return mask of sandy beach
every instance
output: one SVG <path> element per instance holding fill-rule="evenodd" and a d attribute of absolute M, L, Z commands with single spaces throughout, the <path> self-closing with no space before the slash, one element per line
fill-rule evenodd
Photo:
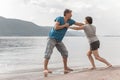
<path fill-rule="evenodd" d="M 51 74 L 47 77 L 45 78 L 41 78 L 40 75 L 41 71 L 40 73 L 38 69 L 34 70 L 31 70 L 31 72 L 27 73 L 27 71 L 23 71 L 23 74 L 19 74 L 19 72 L 16 72 L 16 74 L 6 74 L 0 75 L 0 80 L 120 80 L 120 66 L 116 66 L 116 67 L 105 69 L 107 68 L 101 67 L 100 67 L 95 70 L 90 70 L 86 68 L 80 69 L 76 69 L 74 72 L 67 74 L 64 75 L 64 74 L 55 75 Z"/>
<path fill-rule="evenodd" d="M 52 77 L 48 77 L 43 79 L 46 80 L 120 80 L 120 65 L 119 67 L 115 67 L 107 69 L 105 68 L 99 68 L 95 70 L 91 70 L 93 71 L 85 69 L 81 70 L 77 71 L 79 72 L 69 74 L 63 75 Z"/>

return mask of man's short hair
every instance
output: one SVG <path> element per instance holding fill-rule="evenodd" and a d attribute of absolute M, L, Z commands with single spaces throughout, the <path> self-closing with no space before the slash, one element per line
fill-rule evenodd
<path fill-rule="evenodd" d="M 65 17 L 67 13 L 71 13 L 73 11 L 69 9 L 65 9 L 64 11 L 64 15 Z"/>

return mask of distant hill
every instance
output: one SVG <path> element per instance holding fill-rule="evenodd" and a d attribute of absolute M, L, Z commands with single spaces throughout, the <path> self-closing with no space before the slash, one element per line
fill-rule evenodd
<path fill-rule="evenodd" d="M 43 26 L 39 26 L 31 22 L 21 20 L 17 19 L 12 19 L 1 17 L 0 18 L 0 36 L 48 36 L 48 34 L 50 30 L 52 27 L 48 26 L 47 27 Z M 80 36 L 84 34 L 76 31 L 68 31 L 66 35 L 67 36 Z"/>

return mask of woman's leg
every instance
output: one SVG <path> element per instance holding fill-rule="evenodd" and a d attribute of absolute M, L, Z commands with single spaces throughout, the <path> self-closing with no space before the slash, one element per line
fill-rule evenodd
<path fill-rule="evenodd" d="M 93 51 L 93 52 L 95 59 L 99 60 L 101 62 L 105 63 L 108 67 L 112 67 L 112 65 L 103 58 L 99 56 L 98 50 L 99 49 Z"/>
<path fill-rule="evenodd" d="M 95 69 L 96 68 L 93 57 L 92 56 L 92 51 L 90 49 L 87 54 L 88 57 L 92 65 L 92 68 L 90 69 Z"/>

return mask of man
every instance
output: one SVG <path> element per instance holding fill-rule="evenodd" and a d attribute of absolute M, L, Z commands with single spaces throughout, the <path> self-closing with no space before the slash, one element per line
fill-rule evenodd
<path fill-rule="evenodd" d="M 67 64 L 68 52 L 63 42 L 62 41 L 64 37 L 66 32 L 70 26 L 74 24 L 75 25 L 80 26 L 84 24 L 80 23 L 79 23 L 75 21 L 72 19 L 71 20 L 72 15 L 72 11 L 68 9 L 65 9 L 64 13 L 64 17 L 57 17 L 55 20 L 55 24 L 54 28 L 52 28 L 49 34 L 49 38 L 46 49 L 45 53 L 44 68 L 44 75 L 46 78 L 48 73 L 52 73 L 53 72 L 49 70 L 48 67 L 48 63 L 50 58 L 53 51 L 53 48 L 56 47 L 57 49 L 61 54 L 63 59 L 64 67 L 64 72 L 65 74 L 71 72 L 69 71 L 74 71 L 68 67 Z"/>

